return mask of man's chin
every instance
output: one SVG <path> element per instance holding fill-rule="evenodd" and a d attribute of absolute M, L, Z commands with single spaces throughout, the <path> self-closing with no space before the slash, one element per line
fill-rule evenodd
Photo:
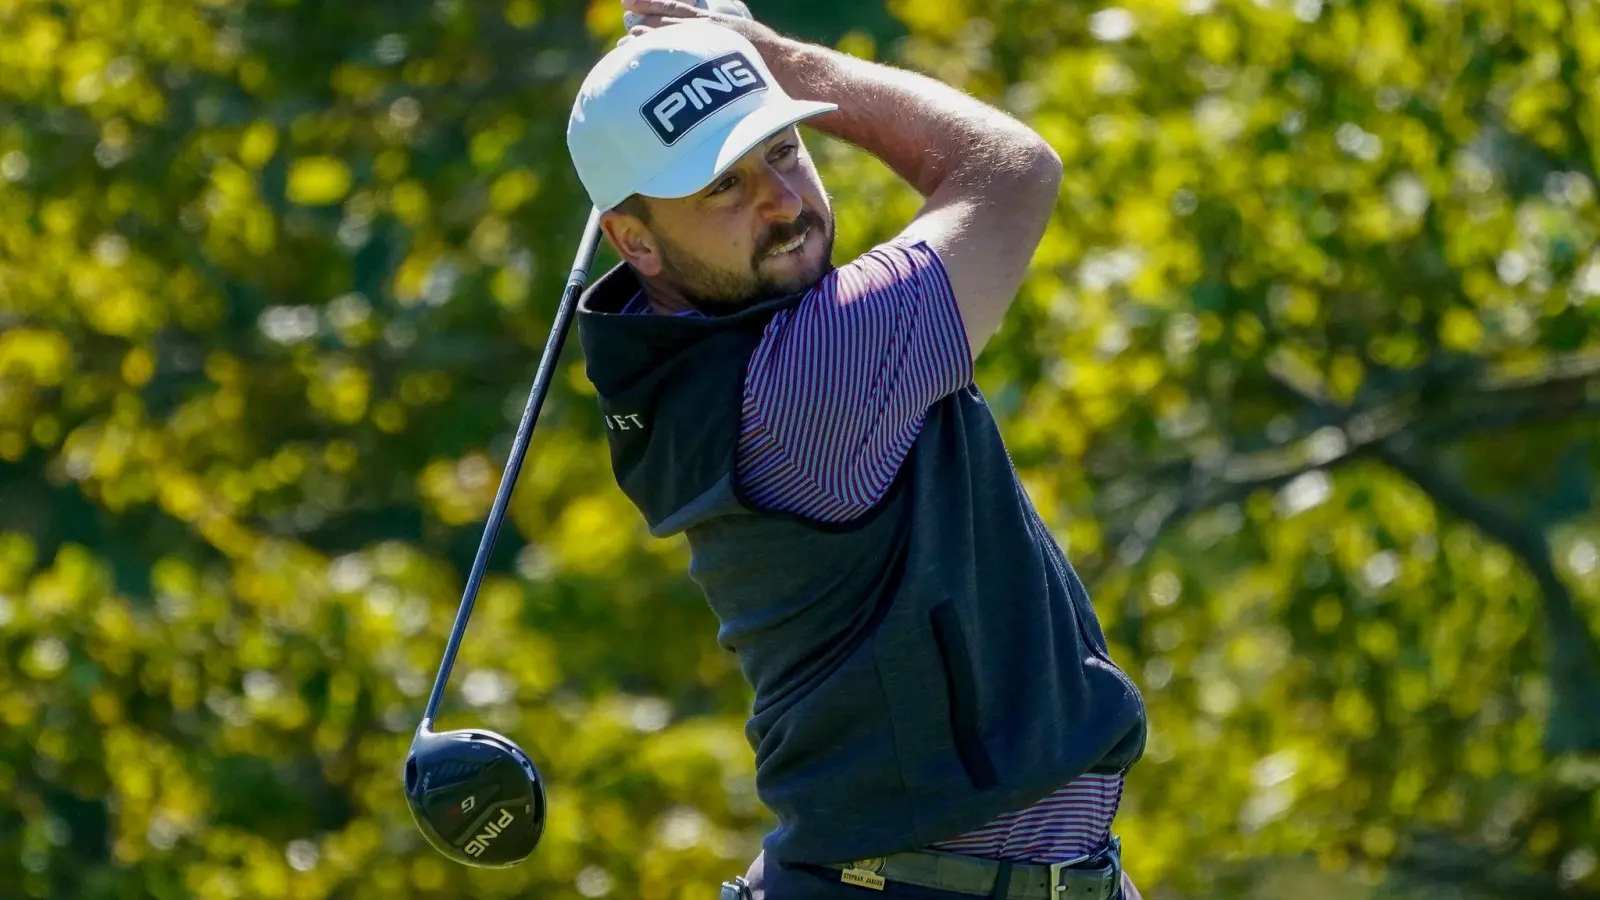
<path fill-rule="evenodd" d="M 820 253 L 818 258 L 809 258 L 792 262 L 775 261 L 763 266 L 764 281 L 774 295 L 781 296 L 804 292 L 810 290 L 826 276 L 832 267 L 829 259 Z"/>

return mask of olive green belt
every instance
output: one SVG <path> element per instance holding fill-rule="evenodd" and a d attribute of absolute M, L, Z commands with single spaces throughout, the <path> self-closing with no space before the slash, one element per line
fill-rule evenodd
<path fill-rule="evenodd" d="M 1057 864 L 1006 863 L 994 860 L 930 850 L 922 850 L 824 867 L 840 872 L 840 881 L 870 890 L 883 891 L 887 883 L 898 883 L 998 900 L 1118 900 L 1122 877 L 1119 839 L 1114 837 L 1106 848 L 1090 856 Z"/>

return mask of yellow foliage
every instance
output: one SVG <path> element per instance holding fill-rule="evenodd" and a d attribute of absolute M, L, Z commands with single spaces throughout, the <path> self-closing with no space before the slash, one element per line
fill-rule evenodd
<path fill-rule="evenodd" d="M 244 132 L 240 140 L 239 149 L 239 158 L 244 165 L 253 169 L 258 169 L 274 156 L 277 149 L 279 140 L 277 129 L 268 122 L 257 122 L 251 124 Z"/>
<path fill-rule="evenodd" d="M 290 201 L 304 205 L 325 205 L 339 201 L 350 191 L 351 175 L 348 165 L 338 158 L 326 156 L 311 156 L 297 159 L 290 164 L 287 192 Z"/>
<path fill-rule="evenodd" d="M 1467 310 L 1454 306 L 1444 313 L 1440 326 L 1440 340 L 1447 347 L 1454 350 L 1469 352 L 1478 348 L 1484 337 L 1484 329 L 1478 318 Z"/>
<path fill-rule="evenodd" d="M 417 181 L 407 181 L 396 185 L 390 192 L 390 208 L 401 221 L 414 227 L 425 222 L 429 211 L 429 202 L 426 190 Z"/>
<path fill-rule="evenodd" d="M 24 379 L 39 387 L 55 387 L 61 384 L 71 369 L 72 361 L 72 347 L 64 336 L 54 331 L 20 328 L 13 328 L 0 333 L 0 376 Z"/>
<path fill-rule="evenodd" d="M 301 898 L 699 896 L 742 868 L 768 822 L 752 789 L 745 686 L 684 574 L 684 542 L 651 540 L 613 482 L 579 348 L 568 345 L 463 652 L 463 670 L 509 688 L 505 700 L 451 713 L 522 739 L 548 776 L 553 816 L 536 864 L 501 873 L 458 872 L 419 841 L 394 777 L 440 650 L 583 216 L 559 127 L 571 98 L 556 90 L 621 33 L 615 0 L 425 4 L 372 19 L 330 4 L 0 2 L 0 383 L 0 629 L 13 651 L 0 717 L 22 755 L 0 755 L 0 784 L 20 816 L 19 892 L 74 897 L 91 873 L 136 893 Z M 1224 896 L 1211 874 L 1233 863 L 1302 856 L 1349 875 L 1330 896 L 1356 897 L 1422 826 L 1467 841 L 1516 808 L 1523 866 L 1561 878 L 1565 848 L 1587 846 L 1600 805 L 1545 806 L 1557 768 L 1543 740 L 1568 698 L 1544 667 L 1556 648 L 1525 560 L 1378 460 L 1346 403 L 1415 435 L 1468 427 L 1480 405 L 1503 423 L 1475 440 L 1395 444 L 1523 525 L 1547 514 L 1563 521 L 1553 557 L 1581 615 L 1592 617 L 1600 579 L 1586 502 L 1587 422 L 1567 420 L 1591 386 L 1475 395 L 1483 379 L 1549 379 L 1555 361 L 1594 354 L 1596 187 L 1581 137 L 1595 134 L 1600 18 L 1592 4 L 1138 0 L 1102 10 L 1040 0 L 894 2 L 844 16 L 798 6 L 782 14 L 860 56 L 922 67 L 1003 104 L 1038 131 L 1068 164 L 1055 216 L 979 373 L 1030 491 L 1086 579 L 1117 658 L 1145 688 L 1154 731 L 1121 805 L 1129 863 L 1147 896 Z M 895 233 L 924 203 L 876 159 L 809 132 L 837 214 L 837 262 Z M 57 833 L 54 795 L 104 808 L 110 849 Z M 1163 525 L 1139 562 L 1122 567 L 1132 525 Z M 581 16 L 592 47 L 551 42 Z M 1277 380 L 1290 375 L 1318 396 L 1316 409 Z M 1555 422 L 1539 431 L 1507 422 L 1522 414 Z M 1264 896 L 1320 896 L 1272 882 Z"/>
<path fill-rule="evenodd" d="M 539 191 L 540 181 L 536 174 L 526 168 L 520 168 L 505 173 L 498 177 L 490 190 L 490 203 L 494 210 L 501 213 L 511 213 L 534 198 Z"/>

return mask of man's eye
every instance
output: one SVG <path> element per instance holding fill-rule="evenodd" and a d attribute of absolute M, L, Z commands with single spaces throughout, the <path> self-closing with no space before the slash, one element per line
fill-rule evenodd
<path fill-rule="evenodd" d="M 718 182 L 707 195 L 713 196 L 730 189 L 737 183 L 737 178 L 733 176 L 729 176 Z"/>
<path fill-rule="evenodd" d="M 781 160 L 792 156 L 796 151 L 795 145 L 791 144 L 785 144 L 774 150 L 774 160 Z"/>

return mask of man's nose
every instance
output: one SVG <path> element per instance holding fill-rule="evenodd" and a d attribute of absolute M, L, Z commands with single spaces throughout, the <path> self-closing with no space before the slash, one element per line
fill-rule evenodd
<path fill-rule="evenodd" d="M 761 203 L 760 210 L 765 218 L 785 222 L 792 221 L 799 216 L 804 206 L 803 200 L 798 191 L 793 188 L 783 174 L 768 167 L 763 173 L 761 180 Z"/>

